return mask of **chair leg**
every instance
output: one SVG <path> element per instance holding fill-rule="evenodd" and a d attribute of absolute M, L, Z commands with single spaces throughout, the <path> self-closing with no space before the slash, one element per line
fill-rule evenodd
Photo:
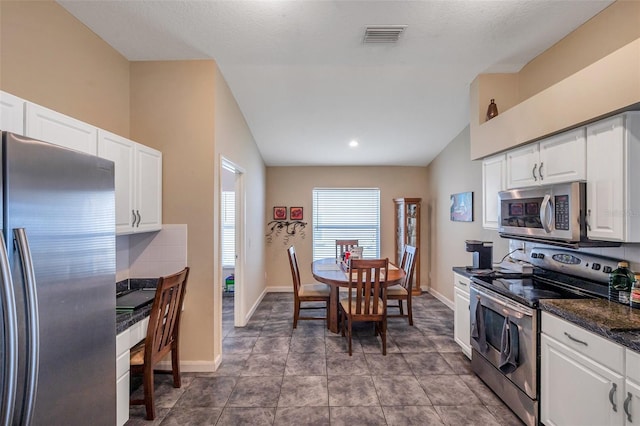
<path fill-rule="evenodd" d="M 172 366 L 173 384 L 174 388 L 181 388 L 181 380 L 179 360 L 179 351 L 178 346 L 176 341 L 171 351 L 171 362 Z"/>
<path fill-rule="evenodd" d="M 403 306 L 403 302 L 402 300 L 398 300 L 398 306 L 400 315 L 404 315 Z"/>
<path fill-rule="evenodd" d="M 348 342 L 349 356 L 352 356 L 352 322 L 348 319 L 347 318 L 348 324 Z"/>
<path fill-rule="evenodd" d="M 381 330 L 382 348 L 382 352 L 383 356 L 386 356 L 386 336 L 386 319 L 385 319 L 381 321 Z"/>
<path fill-rule="evenodd" d="M 412 326 L 413 326 L 412 306 L 411 298 L 410 296 L 407 300 L 407 308 L 409 321 L 409 325 Z"/>
<path fill-rule="evenodd" d="M 327 329 L 330 329 L 329 318 L 329 305 L 330 307 L 329 301 L 326 301 L 325 305 L 326 313 L 326 325 Z M 340 314 L 339 310 L 338 312 L 338 316 Z"/>
<path fill-rule="evenodd" d="M 294 316 L 293 327 L 294 329 L 297 328 L 297 324 L 300 313 L 300 303 L 298 302 L 299 303 L 295 303 L 294 310 Z"/>
<path fill-rule="evenodd" d="M 143 376 L 144 402 L 146 410 L 146 420 L 155 420 L 154 397 L 154 377 L 153 368 L 149 366 L 145 366 L 145 370 Z"/>

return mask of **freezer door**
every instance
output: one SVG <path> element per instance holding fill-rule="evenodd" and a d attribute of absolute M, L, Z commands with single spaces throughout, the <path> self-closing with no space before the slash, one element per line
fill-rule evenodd
<path fill-rule="evenodd" d="M 28 295 L 23 265 L 14 236 L 14 230 L 23 228 L 30 248 L 37 301 L 38 334 L 37 371 L 33 400 L 29 399 L 29 387 L 24 385 L 29 372 L 27 356 L 18 356 L 18 377 L 15 422 L 21 423 L 31 416 L 34 424 L 85 425 L 89 420 L 93 424 L 115 425 L 115 221 L 113 163 L 96 157 L 7 133 L 3 143 L 4 235 L 8 242 L 8 252 L 16 298 L 18 326 L 18 350 L 20 354 L 29 354 L 29 329 Z M 26 410 L 31 404 L 33 408 L 31 415 Z"/>

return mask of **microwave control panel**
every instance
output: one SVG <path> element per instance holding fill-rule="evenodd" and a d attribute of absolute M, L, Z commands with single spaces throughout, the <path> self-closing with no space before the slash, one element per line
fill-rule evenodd
<path fill-rule="evenodd" d="M 569 195 L 559 195 L 554 197 L 555 199 L 555 229 L 560 230 L 569 230 L 570 226 L 570 220 Z"/>

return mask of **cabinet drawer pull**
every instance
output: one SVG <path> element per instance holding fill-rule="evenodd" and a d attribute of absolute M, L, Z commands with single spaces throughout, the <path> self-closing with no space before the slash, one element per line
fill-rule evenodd
<path fill-rule="evenodd" d="M 535 182 L 536 181 L 538 180 L 536 174 L 536 170 L 538 166 L 537 163 L 535 163 L 532 172 L 532 174 Z"/>
<path fill-rule="evenodd" d="M 539 174 L 541 182 L 544 179 L 543 174 L 543 164 L 545 163 L 541 162 L 539 168 L 538 174 Z"/>
<path fill-rule="evenodd" d="M 614 398 L 617 389 L 617 385 L 616 383 L 612 383 L 612 388 L 610 389 L 609 396 L 609 400 L 612 406 L 613 411 L 616 412 L 617 412 L 617 406 L 615 403 L 613 398 Z"/>
<path fill-rule="evenodd" d="M 624 407 L 624 411 L 627 416 L 627 419 L 629 423 L 632 423 L 632 417 L 630 411 L 629 413 L 629 408 L 632 398 L 632 394 L 629 392 L 628 391 L 627 397 L 624 402 L 623 409 Z"/>
<path fill-rule="evenodd" d="M 461 281 L 458 281 L 458 283 L 462 286 L 466 287 L 467 285 L 467 284 Z"/>
<path fill-rule="evenodd" d="M 137 220 L 137 218 L 134 210 L 132 208 L 132 216 L 133 218 L 132 223 L 132 227 L 135 227 L 135 224 Z"/>
<path fill-rule="evenodd" d="M 577 343 L 581 344 L 585 346 L 588 346 L 588 343 L 586 342 L 575 338 L 568 333 L 566 332 L 563 333 L 571 340 Z"/>

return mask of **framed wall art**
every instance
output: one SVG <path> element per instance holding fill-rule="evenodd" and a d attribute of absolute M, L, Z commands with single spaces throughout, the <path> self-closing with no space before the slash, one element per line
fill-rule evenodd
<path fill-rule="evenodd" d="M 289 214 L 289 216 L 290 220 L 302 220 L 303 218 L 303 207 L 290 207 Z"/>
<path fill-rule="evenodd" d="M 273 208 L 273 219 L 276 220 L 286 220 L 287 216 L 287 208 L 284 206 L 277 206 Z"/>
<path fill-rule="evenodd" d="M 452 194 L 450 197 L 450 221 L 473 222 L 473 192 L 462 192 L 464 193 Z"/>

